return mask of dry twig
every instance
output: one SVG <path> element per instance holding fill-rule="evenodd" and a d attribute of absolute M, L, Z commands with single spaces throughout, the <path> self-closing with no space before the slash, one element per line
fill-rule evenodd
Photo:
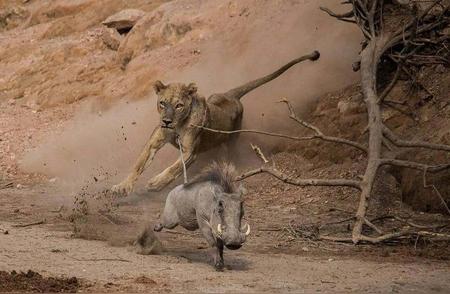
<path fill-rule="evenodd" d="M 40 221 L 30 223 L 22 224 L 11 225 L 14 227 L 20 228 L 33 226 L 38 225 L 45 224 L 46 220 L 45 219 Z"/>
<path fill-rule="evenodd" d="M 3 183 L 0 187 L 0 190 L 4 189 L 11 188 L 15 185 L 14 184 L 13 182 L 9 182 L 4 184 Z"/>
<path fill-rule="evenodd" d="M 83 258 L 77 258 L 64 253 L 62 254 L 74 260 L 82 262 L 86 262 L 86 261 L 90 262 L 107 261 L 112 261 L 132 263 L 130 262 L 132 261 L 124 259 L 120 258 Z"/>

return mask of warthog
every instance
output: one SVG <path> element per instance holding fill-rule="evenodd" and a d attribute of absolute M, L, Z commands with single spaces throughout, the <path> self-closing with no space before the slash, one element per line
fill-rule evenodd
<path fill-rule="evenodd" d="M 242 246 L 250 232 L 250 227 L 248 224 L 241 228 L 241 221 L 244 214 L 242 193 L 243 195 L 243 187 L 236 188 L 233 182 L 235 176 L 234 167 L 228 164 L 220 164 L 214 163 L 191 182 L 175 187 L 168 195 L 165 205 L 164 211 L 161 217 L 161 222 L 154 227 L 154 231 L 160 231 L 164 228 L 171 229 L 179 225 L 190 231 L 199 229 L 211 247 L 215 248 L 214 261 L 214 265 L 217 270 L 222 270 L 224 266 L 223 253 L 224 246 L 232 250 L 238 249 Z"/>

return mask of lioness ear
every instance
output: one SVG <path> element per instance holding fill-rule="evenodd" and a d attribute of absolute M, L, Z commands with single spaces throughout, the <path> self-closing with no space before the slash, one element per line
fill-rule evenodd
<path fill-rule="evenodd" d="M 156 93 L 157 94 L 158 94 L 163 90 L 167 88 L 167 86 L 163 84 L 160 80 L 156 80 L 153 86 L 153 87 Z"/>
<path fill-rule="evenodd" d="M 188 94 L 192 95 L 193 94 L 197 92 L 197 87 L 195 83 L 191 83 L 187 86 L 187 90 Z"/>

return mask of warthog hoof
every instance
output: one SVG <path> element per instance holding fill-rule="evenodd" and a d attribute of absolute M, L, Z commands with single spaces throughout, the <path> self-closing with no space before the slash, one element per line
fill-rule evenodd
<path fill-rule="evenodd" d="M 157 232 L 159 232 L 163 229 L 163 225 L 160 223 L 155 225 L 153 230 Z"/>
<path fill-rule="evenodd" d="M 217 261 L 214 266 L 217 272 L 218 271 L 223 271 L 224 267 L 224 262 L 222 261 Z"/>

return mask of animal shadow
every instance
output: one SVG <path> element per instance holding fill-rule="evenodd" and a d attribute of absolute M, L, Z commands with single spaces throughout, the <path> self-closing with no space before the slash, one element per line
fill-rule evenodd
<path fill-rule="evenodd" d="M 183 259 L 190 263 L 196 263 L 205 264 L 211 267 L 213 271 L 213 259 L 211 254 L 208 249 L 197 249 L 175 248 L 166 248 L 164 255 L 174 257 L 179 259 Z M 225 270 L 236 271 L 246 271 L 250 269 L 251 262 L 243 256 L 234 256 L 237 251 L 224 250 Z"/>

